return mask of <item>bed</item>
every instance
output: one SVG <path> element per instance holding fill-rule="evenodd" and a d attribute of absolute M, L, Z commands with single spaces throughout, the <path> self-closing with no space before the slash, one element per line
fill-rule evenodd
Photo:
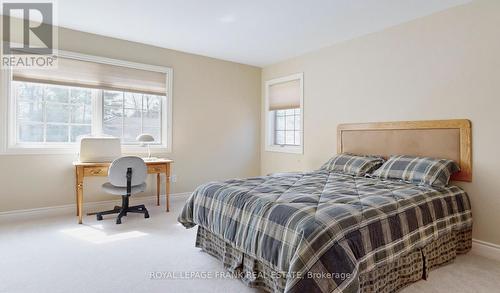
<path fill-rule="evenodd" d="M 207 183 L 197 188 L 188 200 L 179 218 L 179 222 L 188 228 L 198 225 L 196 246 L 221 260 L 225 268 L 234 273 L 246 284 L 270 292 L 394 292 L 413 282 L 426 278 L 432 269 L 452 261 L 459 254 L 466 253 L 471 247 L 472 214 L 469 199 L 465 191 L 456 186 L 436 187 L 417 185 L 400 181 L 353 176 L 319 169 L 309 172 L 273 174 L 266 176 Z M 338 127 L 338 152 L 354 152 L 360 154 L 376 154 L 384 156 L 400 153 L 448 158 L 460 163 L 461 172 L 455 175 L 454 180 L 470 181 L 472 175 L 470 141 L 470 122 L 466 120 L 446 120 L 442 121 L 399 122 L 360 124 L 343 124 Z"/>

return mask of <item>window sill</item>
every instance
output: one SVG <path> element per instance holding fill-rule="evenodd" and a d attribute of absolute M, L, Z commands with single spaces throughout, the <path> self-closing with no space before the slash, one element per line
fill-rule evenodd
<path fill-rule="evenodd" d="M 5 148 L 0 154 L 3 155 L 47 155 L 66 154 L 70 154 L 74 155 L 78 154 L 79 147 L 75 145 L 69 145 L 65 146 L 59 145 L 41 146 L 37 145 L 10 145 Z"/>
<path fill-rule="evenodd" d="M 0 155 L 61 155 L 66 154 L 73 155 L 77 156 L 79 152 L 79 145 L 71 145 L 69 146 L 47 146 L 43 147 L 37 146 L 15 146 L 7 147 L 5 151 L 1 152 L 0 150 Z M 122 144 L 122 154 L 127 155 L 141 155 L 148 154 L 148 150 L 147 147 L 125 145 L 124 147 Z M 160 154 L 171 153 L 171 149 L 166 146 L 160 145 L 155 146 L 151 146 L 151 154 Z"/>
<path fill-rule="evenodd" d="M 297 154 L 303 154 L 303 146 L 289 146 L 271 145 L 267 145 L 265 151 L 274 152 L 288 153 Z"/>
<path fill-rule="evenodd" d="M 148 149 L 145 145 L 144 147 L 138 146 L 126 145 L 122 145 L 122 154 L 134 155 L 135 154 L 148 154 Z M 164 145 L 156 145 L 154 146 L 150 146 L 151 154 L 171 153 L 171 149 L 168 147 Z"/>

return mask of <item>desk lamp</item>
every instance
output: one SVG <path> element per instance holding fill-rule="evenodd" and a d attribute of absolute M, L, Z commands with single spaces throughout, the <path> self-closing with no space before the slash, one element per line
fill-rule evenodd
<path fill-rule="evenodd" d="M 145 146 L 146 145 L 148 149 L 148 155 L 147 160 L 153 160 L 157 158 L 151 157 L 150 146 L 151 143 L 154 142 L 154 138 L 153 136 L 149 134 L 143 133 L 144 134 L 140 134 L 136 139 L 137 141 L 141 143 L 141 146 Z"/>

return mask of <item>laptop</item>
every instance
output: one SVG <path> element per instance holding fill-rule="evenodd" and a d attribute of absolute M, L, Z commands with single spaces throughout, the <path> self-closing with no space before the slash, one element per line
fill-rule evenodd
<path fill-rule="evenodd" d="M 111 162 L 120 157 L 121 157 L 121 142 L 119 138 L 109 137 L 85 137 L 81 138 L 80 145 L 79 161 L 83 163 L 108 162 Z"/>

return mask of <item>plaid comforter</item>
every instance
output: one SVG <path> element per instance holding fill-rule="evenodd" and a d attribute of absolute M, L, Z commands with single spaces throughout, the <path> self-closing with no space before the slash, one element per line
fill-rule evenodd
<path fill-rule="evenodd" d="M 378 179 L 351 176 L 322 170 L 312 172 L 280 174 L 244 179 L 234 179 L 222 182 L 213 182 L 200 186 L 189 198 L 178 220 L 187 228 L 200 225 L 229 242 L 236 248 L 266 264 L 287 278 L 285 292 L 356 292 L 359 288 L 358 275 L 397 258 L 451 230 L 472 227 L 470 204 L 466 193 L 458 187 L 435 188 L 396 181 L 382 181 Z"/>

